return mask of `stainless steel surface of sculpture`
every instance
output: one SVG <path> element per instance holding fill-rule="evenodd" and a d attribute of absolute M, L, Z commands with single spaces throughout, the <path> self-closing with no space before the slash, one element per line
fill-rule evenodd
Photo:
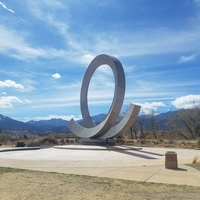
<path fill-rule="evenodd" d="M 140 106 L 131 103 L 125 115 L 121 121 L 116 125 L 115 124 L 120 112 L 123 103 L 125 92 L 125 77 L 123 68 L 120 62 L 117 58 L 103 54 L 94 58 L 88 67 L 84 76 L 81 89 L 80 101 L 81 111 L 84 123 L 84 126 L 77 124 L 73 118 L 69 121 L 67 125 L 71 132 L 77 136 L 81 138 L 104 139 L 112 138 L 121 134 L 127 131 L 131 126 L 137 117 L 140 110 Z M 101 123 L 97 125 L 93 123 L 92 119 L 89 112 L 87 94 L 88 96 L 88 89 L 91 78 L 95 70 L 102 65 L 106 65 L 105 64 L 109 66 L 112 70 L 114 75 L 115 83 L 115 88 L 113 100 L 109 111 L 105 119 Z"/>

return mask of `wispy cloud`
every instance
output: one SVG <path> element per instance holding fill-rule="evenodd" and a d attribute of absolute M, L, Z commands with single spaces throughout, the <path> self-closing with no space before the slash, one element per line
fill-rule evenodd
<path fill-rule="evenodd" d="M 11 88 L 22 89 L 20 90 L 24 89 L 24 86 L 21 84 L 15 82 L 15 81 L 10 80 L 6 80 L 4 81 L 0 81 L 0 87 L 3 88 Z"/>
<path fill-rule="evenodd" d="M 105 98 L 109 96 L 112 97 L 114 93 L 114 86 L 115 88 L 114 81 L 114 75 L 112 74 L 112 70 L 106 66 L 107 67 L 102 66 L 96 70 L 92 77 L 91 82 L 90 80 L 89 90 L 88 94 L 89 98 Z"/>
<path fill-rule="evenodd" d="M 200 6 L 200 0 L 194 0 L 194 4 L 195 3 Z"/>
<path fill-rule="evenodd" d="M 9 57 L 13 57 L 20 60 L 27 60 L 39 58 L 39 57 L 52 59 L 53 58 L 64 58 L 68 56 L 69 56 L 69 54 L 66 50 L 51 48 L 45 48 L 35 47 L 30 44 L 26 41 L 25 34 L 21 33 L 20 34 L 17 32 L 0 25 L 0 53 L 4 55 Z"/>
<path fill-rule="evenodd" d="M 36 1 L 38 2 L 33 1 L 28 3 L 31 11 L 34 16 L 35 17 L 46 24 L 47 24 L 53 28 L 55 32 L 59 32 L 60 35 L 64 36 L 64 37 L 69 43 L 70 45 L 70 37 L 68 33 L 68 26 L 66 18 L 65 17 L 65 21 L 63 21 L 60 19 L 58 19 L 59 12 L 64 9 L 65 9 L 65 13 L 68 13 L 67 10 L 66 4 L 63 4 L 59 1 L 55 1 L 57 2 L 50 0 L 51 1 L 44 0 L 46 1 Z M 51 9 L 53 6 L 53 12 L 52 9 Z"/>
<path fill-rule="evenodd" d="M 32 48 L 25 42 L 23 37 L 21 36 L 24 34 L 19 35 L 17 32 L 6 28 L 7 27 L 1 26 L 0 27 L 0 53 L 6 55 L 10 57 L 15 57 L 19 59 L 27 59 L 32 57 L 33 58 L 39 56 L 45 55 L 45 51 L 38 49 Z"/>
<path fill-rule="evenodd" d="M 56 73 L 52 75 L 52 78 L 56 79 L 60 79 L 61 77 L 62 76 L 58 73 Z"/>
<path fill-rule="evenodd" d="M 194 61 L 198 54 L 192 54 L 194 55 L 185 56 L 181 56 L 178 61 L 180 63 L 185 63 Z"/>
<path fill-rule="evenodd" d="M 154 33 L 146 31 L 147 32 L 139 31 L 131 32 L 127 33 L 121 32 L 112 33 L 111 36 L 108 32 L 105 37 L 100 37 L 96 36 L 96 38 L 99 38 L 95 46 L 96 46 L 99 52 L 113 52 L 111 53 L 118 56 L 116 57 L 123 56 L 137 56 L 148 55 L 168 53 L 183 51 L 188 51 L 197 48 L 199 49 L 197 41 L 200 42 L 199 30 L 196 30 L 184 32 L 174 32 L 168 29 L 164 30 L 158 28 Z M 110 41 L 114 41 L 111 46 Z"/>
<path fill-rule="evenodd" d="M 0 5 L 6 10 L 12 13 L 16 13 L 11 9 L 7 8 L 7 6 L 1 2 L 0 1 Z"/>
<path fill-rule="evenodd" d="M 46 49 L 39 47 L 35 47 L 25 42 L 24 38 L 19 39 L 19 35 L 16 39 L 16 34 L 9 30 L 10 36 L 3 39 L 8 42 L 11 38 L 10 47 L 4 48 L 2 44 L 2 49 L 9 50 L 10 56 L 20 59 L 25 59 L 41 57 L 44 58 L 56 57 L 63 58 L 65 57 L 70 58 L 75 62 L 79 61 L 80 63 L 89 64 L 93 57 L 103 52 L 117 57 L 149 55 L 158 54 L 189 51 L 195 49 L 199 49 L 200 38 L 198 29 L 194 29 L 187 31 L 173 31 L 169 29 L 157 27 L 154 31 L 143 30 L 137 31 L 112 31 L 96 32 L 93 30 L 88 29 L 80 34 L 74 34 L 70 26 L 70 11 L 65 4 L 60 1 L 55 5 L 56 9 L 50 13 L 48 8 L 52 8 L 54 5 L 54 1 L 49 2 L 45 1 L 29 2 L 28 3 L 33 14 L 36 17 L 53 28 L 55 32 L 58 32 L 63 39 L 67 49 L 67 51 L 48 48 Z M 61 9 L 65 9 L 65 13 L 68 13 L 66 18 L 59 17 L 58 14 Z M 195 56 L 188 58 L 184 56 L 179 61 L 191 61 Z M 112 40 L 112 46 L 110 43 Z M 4 33 L 4 38 L 6 34 Z M 71 58 L 73 54 L 73 59 Z"/>
<path fill-rule="evenodd" d="M 31 7 L 31 10 L 35 17 L 42 21 L 44 23 L 51 27 L 55 32 L 59 34 L 63 41 L 63 44 L 65 44 L 67 51 L 70 56 L 67 58 L 74 62 L 78 62 L 82 64 L 89 64 L 94 57 L 94 53 L 88 53 L 88 48 L 87 44 L 85 47 L 85 44 L 89 41 L 84 37 L 88 37 L 88 35 L 85 35 L 80 38 L 80 36 L 74 33 L 70 32 L 71 31 L 69 25 L 70 21 L 69 19 L 71 18 L 70 14 L 65 14 L 66 17 L 63 20 L 63 17 L 59 18 L 59 13 L 61 9 L 65 9 L 65 13 L 70 13 L 65 3 L 64 5 L 59 1 L 57 2 L 59 2 L 56 8 L 54 8 L 54 12 L 48 12 L 48 11 L 47 7 L 51 7 L 54 3 L 54 1 L 46 2 L 44 3 L 39 2 L 35 3 L 30 3 Z M 89 38 L 91 38 L 90 35 Z M 91 47 L 91 42 L 90 45 Z"/>
<path fill-rule="evenodd" d="M 91 54 L 87 53 L 88 54 L 84 54 L 84 55 L 80 57 L 80 62 L 82 62 L 84 64 L 88 64 L 93 60 L 95 56 Z"/>

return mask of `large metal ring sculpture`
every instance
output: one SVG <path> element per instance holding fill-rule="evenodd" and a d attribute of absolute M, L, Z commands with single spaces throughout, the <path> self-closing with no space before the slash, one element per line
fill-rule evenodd
<path fill-rule="evenodd" d="M 124 98 L 125 90 L 125 77 L 123 68 L 119 60 L 114 57 L 103 54 L 94 58 L 88 67 L 84 76 L 81 89 L 80 103 L 81 107 L 81 112 L 83 119 L 84 123 L 84 127 L 76 123 L 73 118 L 67 123 L 68 127 L 71 131 L 73 133 L 79 137 L 84 138 L 99 138 L 103 139 L 112 138 L 124 132 L 129 129 L 132 124 L 137 117 L 140 109 L 140 106 L 135 105 L 131 104 L 123 119 L 116 125 L 115 124 L 122 106 Z M 98 67 L 105 64 L 108 65 L 112 70 L 114 75 L 115 81 L 115 89 L 112 104 L 108 113 L 105 119 L 98 125 L 94 124 L 90 115 L 88 107 L 88 99 L 87 99 L 89 83 L 94 72 Z"/>

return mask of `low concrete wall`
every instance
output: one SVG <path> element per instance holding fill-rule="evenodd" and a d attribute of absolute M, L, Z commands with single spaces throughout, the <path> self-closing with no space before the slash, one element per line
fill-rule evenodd
<path fill-rule="evenodd" d="M 0 149 L 0 152 L 16 151 L 27 150 L 37 150 L 42 148 L 38 147 L 14 147 L 12 148 L 4 148 Z"/>

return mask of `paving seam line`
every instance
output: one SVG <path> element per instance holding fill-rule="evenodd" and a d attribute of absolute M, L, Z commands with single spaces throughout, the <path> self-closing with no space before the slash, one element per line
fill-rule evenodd
<path fill-rule="evenodd" d="M 118 167 L 120 168 L 116 168 L 112 170 L 104 172 L 104 173 L 97 174 L 96 176 L 101 176 L 109 173 L 112 172 L 116 171 L 124 167 Z"/>
<path fill-rule="evenodd" d="M 146 182 L 151 178 L 161 171 L 163 167 L 162 166 L 159 170 L 149 177 L 145 180 L 142 182 Z"/>

